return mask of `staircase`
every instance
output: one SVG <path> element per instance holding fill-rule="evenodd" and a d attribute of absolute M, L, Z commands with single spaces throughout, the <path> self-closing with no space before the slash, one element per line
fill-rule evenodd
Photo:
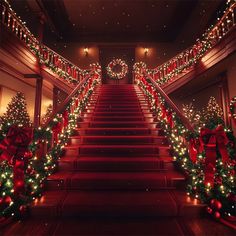
<path fill-rule="evenodd" d="M 76 130 L 70 139 L 70 143 L 65 147 L 64 156 L 60 159 L 57 172 L 49 177 L 46 184 L 47 190 L 41 200 L 35 202 L 31 208 L 31 215 L 36 218 L 71 219 L 78 223 L 78 219 L 84 218 L 96 220 L 112 218 L 113 219 L 148 219 L 152 218 L 165 220 L 165 226 L 176 233 L 185 231 L 177 224 L 171 222 L 181 216 L 187 216 L 199 213 L 203 205 L 196 205 L 186 201 L 186 195 L 184 190 L 186 182 L 184 175 L 177 171 L 173 164 L 168 143 L 158 123 L 150 111 L 144 96 L 136 85 L 100 85 L 93 94 L 89 104 L 84 112 Z M 63 226 L 57 230 L 63 233 Z"/>

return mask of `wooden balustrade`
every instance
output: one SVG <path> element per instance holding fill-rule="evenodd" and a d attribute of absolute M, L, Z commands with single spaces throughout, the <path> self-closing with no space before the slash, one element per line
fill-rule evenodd
<path fill-rule="evenodd" d="M 2 17 L 0 18 L 2 23 L 1 27 L 4 26 L 10 31 L 16 35 L 20 40 L 24 42 L 31 51 L 39 58 L 39 62 L 47 67 L 55 73 L 61 78 L 63 78 L 66 83 L 74 84 L 80 82 L 83 78 L 85 76 L 93 69 L 91 67 L 87 70 L 83 70 L 78 67 L 71 62 L 60 55 L 51 49 L 44 45 L 39 43 L 39 42 L 29 30 L 24 23 L 16 14 L 11 8 L 9 4 L 4 0 L 0 7 L 1 15 Z M 97 71 L 98 69 L 97 73 L 100 73 L 100 68 L 96 65 Z M 94 67 L 94 65 L 91 66 Z"/>
<path fill-rule="evenodd" d="M 170 83 L 182 72 L 187 69 L 188 69 L 196 63 L 215 45 L 230 31 L 235 27 L 235 23 L 236 3 L 233 3 L 225 12 L 223 16 L 217 22 L 212 28 L 205 33 L 202 40 L 198 40 L 195 44 L 182 52 L 178 54 L 167 62 L 153 69 L 148 70 L 149 75 L 151 75 L 154 80 L 158 82 L 159 85 L 162 85 Z"/>

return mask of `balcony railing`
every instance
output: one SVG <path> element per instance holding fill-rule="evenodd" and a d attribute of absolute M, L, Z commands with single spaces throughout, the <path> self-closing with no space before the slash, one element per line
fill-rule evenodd
<path fill-rule="evenodd" d="M 147 69 L 143 67 L 150 76 L 160 85 L 166 85 L 170 83 L 178 78 L 186 72 L 192 67 L 214 46 L 230 31 L 235 28 L 236 18 L 236 3 L 235 0 L 225 11 L 224 15 L 219 19 L 217 19 L 217 23 L 206 31 L 201 40 L 198 39 L 195 44 L 172 58 L 168 61 L 161 65 L 153 69 Z"/>
<path fill-rule="evenodd" d="M 75 84 L 81 81 L 91 70 L 95 69 L 99 74 L 102 68 L 97 64 L 92 64 L 89 69 L 85 70 L 81 69 L 68 60 L 63 57 L 51 49 L 39 42 L 30 31 L 26 26 L 24 22 L 18 17 L 11 7 L 7 1 L 3 0 L 3 2 L 0 6 L 1 15 L 1 19 L 2 25 L 6 26 L 8 30 L 15 34 L 20 40 L 24 42 L 33 54 L 35 54 L 41 64 L 46 66 L 52 72 L 58 75 L 58 77 L 62 79 L 67 83 L 71 84 Z"/>

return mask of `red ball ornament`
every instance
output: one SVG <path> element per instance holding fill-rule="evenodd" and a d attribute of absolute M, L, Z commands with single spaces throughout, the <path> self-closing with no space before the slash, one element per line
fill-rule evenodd
<path fill-rule="evenodd" d="M 214 205 L 215 209 L 217 209 L 218 210 L 222 208 L 222 203 L 220 201 L 216 200 Z"/>
<path fill-rule="evenodd" d="M 212 208 L 208 207 L 206 209 L 209 214 L 212 214 L 213 211 Z"/>
<path fill-rule="evenodd" d="M 221 215 L 217 210 L 214 214 L 215 219 L 219 219 L 221 216 Z"/>
<path fill-rule="evenodd" d="M 210 201 L 210 204 L 213 208 L 215 201 L 215 199 L 213 199 Z"/>
<path fill-rule="evenodd" d="M 4 198 L 4 202 L 8 204 L 10 204 L 10 203 L 12 200 L 13 199 L 9 196 L 7 196 Z"/>

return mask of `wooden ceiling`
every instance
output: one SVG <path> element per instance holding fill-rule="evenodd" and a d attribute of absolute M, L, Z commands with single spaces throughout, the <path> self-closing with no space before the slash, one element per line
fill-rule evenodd
<path fill-rule="evenodd" d="M 96 42 L 174 42 L 181 34 L 187 22 L 192 20 L 193 24 L 189 34 L 194 31 L 202 31 L 204 26 L 199 25 L 200 18 L 204 16 L 204 24 L 209 23 L 213 12 L 218 8 L 222 0 L 131 0 L 12 0 L 11 3 L 16 11 L 24 18 L 34 24 L 30 18 L 35 16 L 44 15 L 46 22 L 48 28 L 62 40 L 67 41 Z M 194 14 L 196 15 L 197 10 L 199 19 L 192 19 Z"/>

